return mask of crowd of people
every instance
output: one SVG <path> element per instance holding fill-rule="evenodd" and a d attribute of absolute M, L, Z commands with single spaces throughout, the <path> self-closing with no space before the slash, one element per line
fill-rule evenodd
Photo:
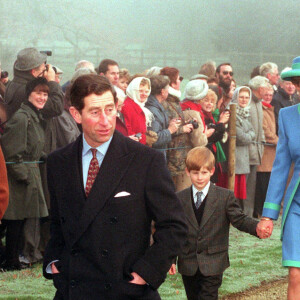
<path fill-rule="evenodd" d="M 130 74 L 128 69 L 120 68 L 116 61 L 109 59 L 103 59 L 95 69 L 93 63 L 85 60 L 79 61 L 76 65 L 73 77 L 64 84 L 60 85 L 62 70 L 47 63 L 47 55 L 34 48 L 25 48 L 18 53 L 13 68 L 13 78 L 9 81 L 7 72 L 1 72 L 0 93 L 0 127 L 1 137 L 0 160 L 0 238 L 5 237 L 6 243 L 0 246 L 0 258 L 1 268 L 6 271 L 22 269 L 42 260 L 49 237 L 49 211 L 51 212 L 50 196 L 48 188 L 46 167 L 49 154 L 76 141 L 80 134 L 86 130 L 86 124 L 76 112 L 84 108 L 79 106 L 74 110 L 73 99 L 82 93 L 74 82 L 79 83 L 78 79 L 87 76 L 100 76 L 106 78 L 116 94 L 117 104 L 116 130 L 133 141 L 147 146 L 161 152 L 177 192 L 184 191 L 191 186 L 191 174 L 198 162 L 187 164 L 188 151 L 200 147 L 209 149 L 213 155 L 210 159 L 210 172 L 209 180 L 217 186 L 227 188 L 228 180 L 228 155 L 230 108 L 231 104 L 236 105 L 235 197 L 244 214 L 251 218 L 269 217 L 269 211 L 263 211 L 272 169 L 274 163 L 280 128 L 280 109 L 300 103 L 299 93 L 292 76 L 282 79 L 276 63 L 268 62 L 254 68 L 249 77 L 250 81 L 238 86 L 239 78 L 234 77 L 233 65 L 226 62 L 217 66 L 212 60 L 201 66 L 199 72 L 188 80 L 182 92 L 181 86 L 183 79 L 178 68 L 171 66 L 152 67 L 137 74 Z M 255 235 L 254 223 L 247 219 L 252 229 L 241 229 Z M 282 74 L 290 73 L 292 69 L 288 67 L 282 70 Z M 288 166 L 288 172 L 292 177 L 293 165 Z M 202 161 L 196 170 L 208 165 Z M 134 179 L 139 185 L 139 178 Z M 90 116 L 94 113 L 91 107 Z M 85 90 L 87 96 L 91 93 Z M 91 90 L 95 87 L 87 86 Z M 98 133 L 88 132 L 92 135 Z"/>

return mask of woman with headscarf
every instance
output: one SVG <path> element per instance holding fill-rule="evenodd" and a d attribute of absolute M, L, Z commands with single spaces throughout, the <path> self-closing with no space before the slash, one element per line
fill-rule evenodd
<path fill-rule="evenodd" d="M 149 79 L 145 77 L 137 77 L 132 80 L 128 86 L 126 91 L 127 97 L 124 102 L 124 107 L 123 105 L 122 112 L 126 127 L 127 127 L 128 135 L 133 135 L 137 137 L 142 144 L 146 144 L 146 136 L 147 128 L 151 127 L 151 124 L 153 119 L 153 115 L 145 106 L 145 104 L 151 91 L 151 84 Z"/>
<path fill-rule="evenodd" d="M 255 139 L 255 132 L 253 127 L 249 119 L 250 117 L 250 105 L 252 94 L 250 88 L 245 86 L 241 86 L 234 91 L 233 96 L 231 102 L 237 105 L 236 110 L 236 141 L 235 164 L 235 190 L 234 188 L 235 197 L 240 200 L 240 204 L 243 209 L 243 201 L 245 201 L 247 197 L 246 186 L 246 174 L 250 173 L 249 150 L 249 146 Z"/>

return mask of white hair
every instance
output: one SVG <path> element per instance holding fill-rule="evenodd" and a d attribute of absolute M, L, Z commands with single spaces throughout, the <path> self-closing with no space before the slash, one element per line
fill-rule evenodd
<path fill-rule="evenodd" d="M 252 90 L 257 90 L 261 87 L 268 87 L 269 81 L 266 77 L 260 76 L 256 76 L 254 77 L 250 80 L 248 84 L 249 86 Z"/>
<path fill-rule="evenodd" d="M 277 64 L 276 64 L 272 62 L 267 62 L 263 64 L 262 64 L 259 69 L 259 74 L 262 76 L 266 77 L 268 73 L 269 74 L 273 74 L 277 68 L 278 71 L 278 67 Z"/>
<path fill-rule="evenodd" d="M 83 60 L 79 61 L 76 65 L 75 70 L 76 71 L 81 68 L 87 68 L 93 71 L 95 71 L 95 69 L 94 64 L 89 61 L 85 60 Z"/>

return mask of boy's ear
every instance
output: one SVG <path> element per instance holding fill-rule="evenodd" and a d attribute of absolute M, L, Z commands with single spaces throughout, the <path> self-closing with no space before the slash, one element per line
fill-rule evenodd
<path fill-rule="evenodd" d="M 211 177 L 213 175 L 215 171 L 215 166 L 210 172 Z"/>
<path fill-rule="evenodd" d="M 190 173 L 186 167 L 185 170 L 185 171 L 188 177 L 190 177 Z"/>

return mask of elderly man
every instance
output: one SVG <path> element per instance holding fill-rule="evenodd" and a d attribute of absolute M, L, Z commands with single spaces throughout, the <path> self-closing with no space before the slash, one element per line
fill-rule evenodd
<path fill-rule="evenodd" d="M 261 164 L 265 140 L 263 128 L 263 113 L 261 100 L 265 89 L 269 84 L 269 80 L 262 76 L 256 76 L 249 81 L 249 86 L 252 91 L 252 97 L 250 105 L 250 119 L 256 135 L 255 140 L 249 147 L 250 172 L 247 176 L 247 198 L 244 204 L 244 211 L 247 215 L 251 217 L 253 216 L 255 200 L 256 176 L 257 166 Z"/>
<path fill-rule="evenodd" d="M 278 68 L 277 64 L 276 64 L 272 62 L 266 62 L 259 67 L 259 74 L 262 76 L 267 78 L 272 86 L 273 86 L 274 91 L 276 92 L 277 90 L 278 81 L 280 76 L 279 75 Z"/>
<path fill-rule="evenodd" d="M 274 108 L 277 132 L 278 132 L 278 120 L 279 112 L 281 108 L 290 106 L 299 103 L 299 97 L 296 92 L 296 89 L 294 85 L 291 81 L 287 81 L 280 78 L 279 81 L 279 85 L 278 90 L 274 95 L 271 104 Z M 284 68 L 281 73 L 282 73 L 286 72 L 292 69 L 290 68 Z"/>
<path fill-rule="evenodd" d="M 89 61 L 85 60 L 82 60 L 78 61 L 75 67 L 75 73 L 73 75 L 80 69 L 84 68 L 87 69 L 91 70 L 91 74 L 93 72 L 95 72 L 95 68 L 93 63 Z M 63 92 L 66 93 L 67 89 L 70 85 L 71 84 L 71 80 L 69 80 L 63 84 L 62 87 Z"/>
<path fill-rule="evenodd" d="M 45 277 L 53 280 L 57 290 L 55 299 L 94 300 L 160 299 L 157 289 L 164 280 L 173 260 L 180 251 L 186 236 L 186 227 L 183 211 L 179 201 L 174 192 L 174 187 L 163 154 L 125 137 L 115 130 L 117 110 L 117 100 L 116 93 L 107 79 L 102 76 L 92 74 L 81 76 L 75 80 L 70 90 L 71 106 L 70 111 L 76 122 L 82 125 L 83 134 L 73 143 L 51 154 L 48 159 L 48 181 L 51 198 L 51 238 L 46 249 L 43 268 Z M 153 236 L 154 244 L 150 246 L 151 220 L 155 220 L 156 230 Z"/>

